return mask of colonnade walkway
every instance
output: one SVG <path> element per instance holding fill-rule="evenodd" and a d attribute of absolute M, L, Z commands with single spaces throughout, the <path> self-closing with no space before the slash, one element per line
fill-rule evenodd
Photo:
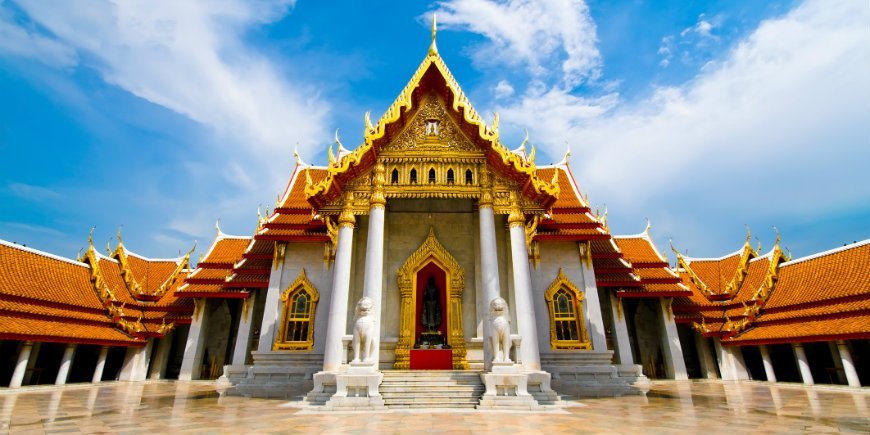
<path fill-rule="evenodd" d="M 646 396 L 568 400 L 568 407 L 540 412 L 456 410 L 422 410 L 367 412 L 321 412 L 304 409 L 299 401 L 221 397 L 212 381 L 151 381 L 136 383 L 119 382 L 30 388 L 0 391 L 0 432 L 21 433 L 168 433 L 172 432 L 237 433 L 291 432 L 368 433 L 419 431 L 527 433 L 574 433 L 583 432 L 632 433 L 750 433 L 755 431 L 772 432 L 870 432 L 870 389 L 780 383 L 704 381 L 655 381 Z"/>

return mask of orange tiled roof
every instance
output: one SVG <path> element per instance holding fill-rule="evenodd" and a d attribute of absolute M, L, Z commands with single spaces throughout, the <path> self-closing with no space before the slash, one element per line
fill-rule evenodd
<path fill-rule="evenodd" d="M 781 264 L 778 281 L 761 314 L 751 328 L 722 342 L 735 344 L 770 343 L 793 341 L 808 341 L 859 338 L 870 338 L 870 239 L 841 248 Z"/>
<path fill-rule="evenodd" d="M 143 342 L 120 331 L 109 317 L 90 280 L 90 266 L 84 264 L 6 242 L 0 240 L 0 322 L 0 338 L 26 340 L 125 345 L 137 345 Z"/>
<path fill-rule="evenodd" d="M 634 236 L 620 236 L 614 237 L 614 241 L 626 260 L 630 263 L 635 273 L 640 279 L 640 285 L 620 289 L 616 294 L 621 297 L 677 297 L 691 294 L 689 289 L 682 285 L 680 277 L 670 268 L 665 257 L 660 254 L 650 238 L 647 230 L 642 234 Z"/>

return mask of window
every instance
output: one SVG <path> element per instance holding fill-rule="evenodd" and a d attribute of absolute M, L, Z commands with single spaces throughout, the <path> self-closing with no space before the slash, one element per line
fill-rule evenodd
<path fill-rule="evenodd" d="M 473 178 L 472 171 L 469 169 L 467 169 L 465 173 L 465 184 L 469 185 L 472 184 L 473 184 Z"/>
<path fill-rule="evenodd" d="M 434 169 L 432 168 L 431 167 L 428 173 L 428 181 L 430 184 L 434 184 L 436 181 L 436 174 Z"/>
<path fill-rule="evenodd" d="M 411 169 L 410 174 L 409 180 L 410 184 L 416 184 L 417 182 L 417 173 L 416 169 Z"/>
<path fill-rule="evenodd" d="M 391 184 L 398 184 L 398 171 L 397 169 L 393 169 L 391 173 Z"/>
<path fill-rule="evenodd" d="M 281 322 L 278 333 L 272 350 L 309 350 L 313 348 L 314 322 L 315 308 L 320 295 L 307 278 L 303 269 L 297 280 L 289 286 L 281 296 L 283 304 Z"/>
<path fill-rule="evenodd" d="M 455 182 L 454 173 L 453 169 L 448 169 L 446 179 L 447 184 L 454 184 Z"/>
<path fill-rule="evenodd" d="M 547 301 L 550 315 L 551 345 L 552 349 L 592 349 L 591 344 L 585 329 L 585 321 L 582 317 L 583 311 L 583 295 L 564 274 L 561 268 L 557 277 L 547 291 L 545 297 Z"/>

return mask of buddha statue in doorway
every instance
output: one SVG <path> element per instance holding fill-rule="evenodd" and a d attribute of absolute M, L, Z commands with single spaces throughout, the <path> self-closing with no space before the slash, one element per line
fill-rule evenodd
<path fill-rule="evenodd" d="M 440 327 L 442 323 L 442 311 L 440 290 L 436 283 L 435 277 L 430 275 L 426 286 L 423 292 L 423 296 L 421 318 L 421 323 L 427 332 L 437 331 Z"/>

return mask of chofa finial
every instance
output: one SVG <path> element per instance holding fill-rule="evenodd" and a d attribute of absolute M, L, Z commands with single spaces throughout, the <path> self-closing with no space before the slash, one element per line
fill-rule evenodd
<path fill-rule="evenodd" d="M 430 56 L 437 56 L 438 52 L 436 42 L 437 22 L 436 15 L 433 11 L 432 18 L 432 24 L 431 31 L 432 35 L 431 38 L 431 42 L 428 54 Z"/>

